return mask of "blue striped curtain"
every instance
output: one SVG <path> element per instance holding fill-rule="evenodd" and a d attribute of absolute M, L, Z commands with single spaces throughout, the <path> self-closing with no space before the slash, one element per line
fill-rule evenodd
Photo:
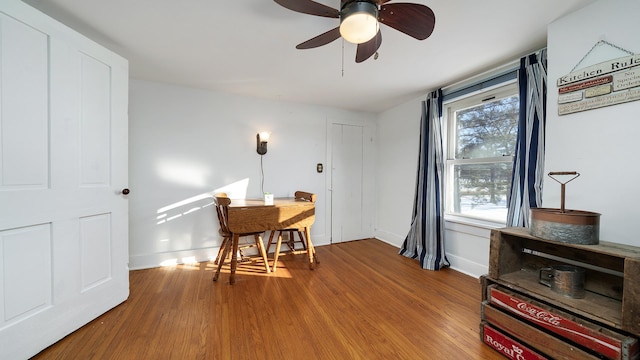
<path fill-rule="evenodd" d="M 547 77 L 547 59 L 546 48 L 536 53 L 522 58 L 518 75 L 520 104 L 519 123 L 515 156 L 512 176 L 512 180 L 507 219 L 507 226 L 529 227 L 530 209 L 540 206 L 542 201 L 542 188 L 544 165 Z"/>
<path fill-rule="evenodd" d="M 426 100 L 422 102 L 422 110 L 417 181 L 411 227 L 399 253 L 404 256 L 419 260 L 422 268 L 430 270 L 437 270 L 450 265 L 446 257 L 444 243 L 443 188 L 444 164 L 442 134 L 442 91 L 440 89 L 429 94 Z"/>

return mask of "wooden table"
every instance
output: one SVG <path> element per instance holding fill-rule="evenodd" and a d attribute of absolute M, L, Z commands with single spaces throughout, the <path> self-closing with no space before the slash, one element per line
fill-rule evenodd
<path fill-rule="evenodd" d="M 235 281 L 235 273 L 237 265 L 237 255 L 239 239 L 237 234 L 288 229 L 304 229 L 310 270 L 315 268 L 315 258 L 310 233 L 310 229 L 315 219 L 315 204 L 309 201 L 297 200 L 293 198 L 276 198 L 272 205 L 268 205 L 261 199 L 233 199 L 228 209 L 228 223 L 229 229 L 233 234 L 230 282 L 232 285 Z"/>

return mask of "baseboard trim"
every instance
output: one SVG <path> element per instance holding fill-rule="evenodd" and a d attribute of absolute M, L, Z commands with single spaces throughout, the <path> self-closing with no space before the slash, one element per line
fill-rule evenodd
<path fill-rule="evenodd" d="M 210 247 L 212 248 L 189 249 L 159 253 L 136 255 L 129 256 L 129 270 L 138 270 L 180 264 L 208 261 L 215 259 L 220 247 Z M 329 245 L 326 241 L 324 235 L 312 235 L 314 246 Z M 246 250 L 248 255 L 254 255 L 254 248 Z M 265 246 L 268 238 L 264 238 Z"/>
<path fill-rule="evenodd" d="M 451 268 L 457 271 L 473 277 L 478 278 L 483 275 L 488 273 L 488 266 L 474 262 L 464 258 L 450 254 L 446 255 L 450 263 Z"/>
<path fill-rule="evenodd" d="M 214 259 L 218 252 L 219 247 L 212 247 L 214 248 L 194 249 L 189 249 L 177 251 L 131 256 L 129 258 L 129 270 L 138 270 L 158 267 L 179 264 L 207 261 Z"/>

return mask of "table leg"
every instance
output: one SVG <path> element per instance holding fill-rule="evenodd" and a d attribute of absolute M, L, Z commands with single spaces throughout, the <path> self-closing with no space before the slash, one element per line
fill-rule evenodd
<path fill-rule="evenodd" d="M 239 235 L 235 233 L 233 235 L 232 250 L 231 265 L 231 269 L 229 281 L 232 286 L 235 282 L 235 274 L 237 266 L 237 261 L 238 261 L 237 257 L 239 244 Z"/>
<path fill-rule="evenodd" d="M 276 248 L 274 254 L 274 260 L 272 268 L 272 272 L 275 272 L 277 269 L 277 264 L 280 251 L 281 248 L 282 236 L 280 231 L 278 231 L 278 238 L 276 244 Z"/>
<path fill-rule="evenodd" d="M 308 227 L 305 227 L 305 236 L 307 244 L 307 251 L 309 259 L 309 267 L 312 271 L 313 270 L 315 266 L 315 250 L 312 243 L 310 233 L 310 226 L 306 226 Z"/>
<path fill-rule="evenodd" d="M 271 271 L 270 267 L 268 263 L 268 259 L 263 240 L 261 235 L 255 235 L 258 245 L 259 250 L 265 264 L 266 272 L 266 273 L 270 273 Z"/>

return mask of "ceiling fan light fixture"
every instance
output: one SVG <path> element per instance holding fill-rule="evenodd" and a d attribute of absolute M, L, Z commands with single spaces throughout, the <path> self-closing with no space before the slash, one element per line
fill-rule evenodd
<path fill-rule="evenodd" d="M 364 43 L 372 39 L 377 33 L 379 29 L 379 24 L 377 19 L 378 11 L 377 5 L 373 3 L 362 1 L 355 1 L 344 6 L 341 13 L 340 34 L 347 41 L 356 44 Z"/>

